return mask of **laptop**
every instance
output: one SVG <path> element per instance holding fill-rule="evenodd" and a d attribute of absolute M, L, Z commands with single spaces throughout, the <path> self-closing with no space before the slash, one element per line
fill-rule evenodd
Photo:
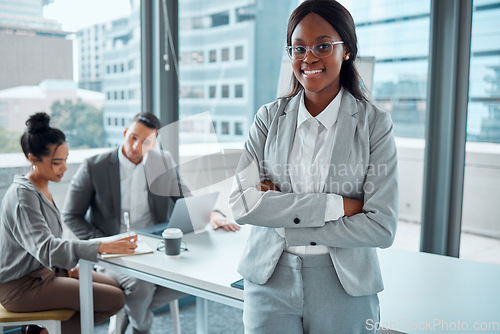
<path fill-rule="evenodd" d="M 158 224 L 144 228 L 134 229 L 135 233 L 162 239 L 162 233 L 165 228 L 180 228 L 184 234 L 204 229 L 209 220 L 209 218 L 218 197 L 219 192 L 195 196 L 181 198 L 176 201 L 171 215 L 169 221 L 164 223 Z"/>

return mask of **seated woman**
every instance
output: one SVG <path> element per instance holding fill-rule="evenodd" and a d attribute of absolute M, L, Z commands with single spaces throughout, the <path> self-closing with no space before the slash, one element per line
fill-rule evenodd
<path fill-rule="evenodd" d="M 71 240 L 62 240 L 63 227 L 59 211 L 48 188 L 49 181 L 60 182 L 67 168 L 66 163 L 68 148 L 64 134 L 58 129 L 49 126 L 50 117 L 45 113 L 35 113 L 26 122 L 27 127 L 21 138 L 21 144 L 24 154 L 31 163 L 31 169 L 27 175 L 17 175 L 3 198 L 0 213 L 0 292 L 0 303 L 10 312 L 29 312 L 56 309 L 71 309 L 80 311 L 78 272 L 77 263 L 80 258 L 96 262 L 98 253 L 133 253 L 136 246 L 136 236 L 125 238 L 110 242 Z M 96 323 L 103 322 L 122 308 L 124 304 L 124 294 L 115 281 L 93 272 L 94 319 Z M 80 315 L 78 311 L 71 319 L 62 323 L 62 333 L 80 333 Z M 34 332 L 47 333 L 46 329 L 39 329 Z M 26 332 L 33 333 L 32 327 Z"/>

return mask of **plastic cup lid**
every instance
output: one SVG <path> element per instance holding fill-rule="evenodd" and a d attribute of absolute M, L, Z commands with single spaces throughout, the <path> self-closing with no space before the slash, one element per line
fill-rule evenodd
<path fill-rule="evenodd" d="M 162 236 L 165 238 L 179 238 L 183 236 L 183 233 L 181 229 L 175 228 L 168 228 L 163 231 Z"/>

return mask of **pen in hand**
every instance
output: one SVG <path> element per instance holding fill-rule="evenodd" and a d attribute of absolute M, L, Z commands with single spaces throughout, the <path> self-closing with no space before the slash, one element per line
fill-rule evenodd
<path fill-rule="evenodd" d="M 126 210 L 123 214 L 124 221 L 127 231 L 127 235 L 130 236 L 130 225 L 129 214 Z"/>

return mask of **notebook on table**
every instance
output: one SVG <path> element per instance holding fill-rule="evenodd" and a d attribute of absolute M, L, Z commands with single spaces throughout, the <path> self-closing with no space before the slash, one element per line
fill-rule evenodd
<path fill-rule="evenodd" d="M 109 258 L 120 257 L 137 255 L 153 253 L 153 249 L 146 244 L 146 243 L 139 239 L 138 239 L 136 245 L 137 243 L 137 247 L 134 252 L 134 253 L 123 254 L 119 254 L 101 253 L 100 256 L 103 259 L 107 259 Z M 94 240 L 107 241 L 113 241 L 122 238 L 126 237 L 127 236 L 126 232 L 121 234 L 107 237 L 103 237 L 94 239 Z"/>

